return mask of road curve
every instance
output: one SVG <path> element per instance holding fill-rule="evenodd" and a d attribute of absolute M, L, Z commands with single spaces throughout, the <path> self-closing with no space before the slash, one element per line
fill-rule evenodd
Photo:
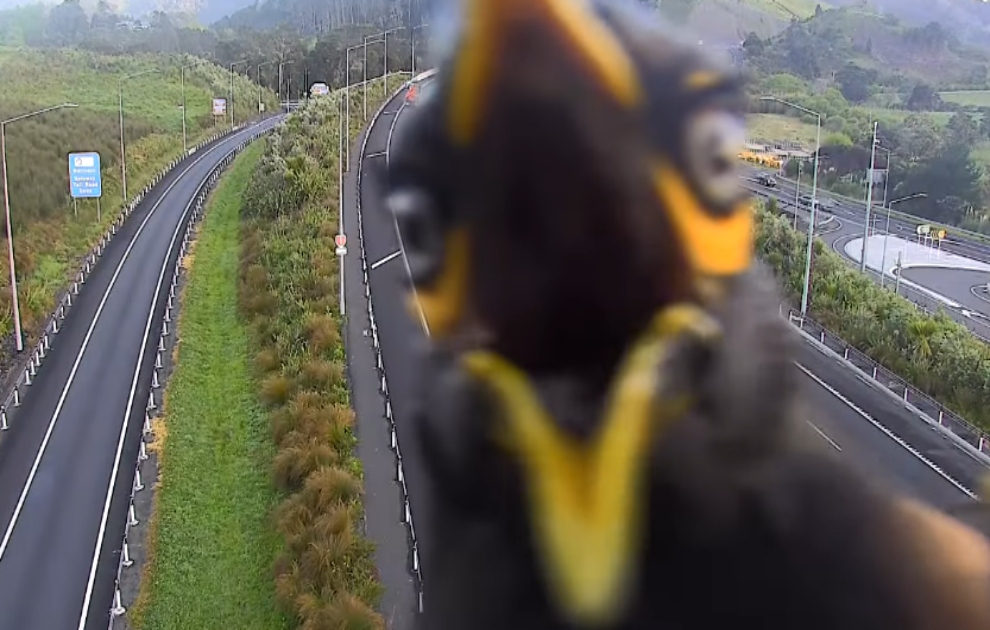
<path fill-rule="evenodd" d="M 804 426 L 821 440 L 820 446 L 896 492 L 910 495 L 941 509 L 954 508 L 972 501 L 967 492 L 987 470 L 887 395 L 878 391 L 835 359 L 801 341 L 795 361 L 807 410 Z M 389 383 L 389 395 L 400 445 L 412 443 L 410 417 L 416 383 L 415 346 L 426 341 L 424 326 L 407 314 L 402 294 L 409 283 L 396 224 L 382 204 L 382 191 L 368 178 L 361 190 L 364 241 L 367 252 L 370 290 L 373 295 L 382 355 Z M 405 476 L 416 524 L 420 553 L 437 542 L 426 539 L 429 495 L 418 454 L 409 446 L 402 451 Z M 364 164 L 386 158 L 394 125 L 401 124 L 401 113 L 382 117 L 370 131 Z M 385 111 L 398 111 L 398 101 L 393 101 Z"/>
<path fill-rule="evenodd" d="M 971 300 L 970 285 L 960 286 L 968 280 L 960 270 L 944 269 L 934 276 L 924 274 L 921 281 L 915 280 L 913 274 L 919 270 L 906 270 L 904 277 L 951 300 L 963 304 L 974 303 L 974 308 L 968 309 L 985 316 L 973 316 L 964 314 L 959 310 L 947 307 L 945 303 L 922 291 L 904 284 L 900 288 L 901 294 L 916 304 L 930 311 L 945 310 L 952 319 L 965 326 L 976 336 L 985 341 L 990 340 L 990 304 Z M 850 241 L 863 238 L 865 227 L 863 207 L 854 207 L 844 202 L 836 202 L 833 206 L 824 209 L 824 214 L 835 217 L 828 225 L 823 225 L 817 234 L 831 249 L 858 268 L 858 261 L 852 259 L 845 250 L 845 245 Z M 776 189 L 768 189 L 757 184 L 750 178 L 751 172 L 744 174 L 744 185 L 759 196 L 776 198 L 781 205 L 781 210 L 790 213 L 794 205 L 795 189 L 789 182 L 781 182 Z M 968 242 L 960 243 L 943 243 L 944 251 L 990 263 L 990 247 Z M 914 239 L 914 227 L 891 218 L 891 234 L 907 240 Z M 869 268 L 866 273 L 875 281 L 879 282 L 879 273 Z M 876 227 L 881 232 L 886 226 L 885 216 L 884 222 Z M 807 213 L 803 211 L 799 215 L 807 223 Z M 888 277 L 886 282 L 893 283 L 892 279 Z"/>
<path fill-rule="evenodd" d="M 277 123 L 279 116 L 237 131 L 187 157 L 147 194 L 105 251 L 85 285 L 0 447 L 0 628 L 23 630 L 106 629 L 144 412 L 150 391 L 156 337 L 159 333 L 166 300 L 168 274 L 174 266 L 191 203 L 208 175 L 230 151 L 250 136 Z"/>

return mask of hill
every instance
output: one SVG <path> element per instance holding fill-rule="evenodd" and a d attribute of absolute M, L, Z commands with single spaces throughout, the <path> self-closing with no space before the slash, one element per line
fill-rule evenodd
<path fill-rule="evenodd" d="M 858 7 L 847 7 L 820 11 L 810 18 L 793 22 L 780 34 L 765 40 L 751 36 L 746 43 L 747 54 L 755 67 L 765 73 L 787 72 L 808 79 L 832 79 L 852 66 L 871 75 L 870 83 L 901 87 L 921 82 L 943 87 L 984 86 L 987 81 L 987 69 L 990 64 L 990 51 L 967 44 L 945 27 L 937 23 L 930 23 L 924 26 L 910 26 L 891 15 L 885 15 Z"/>
<path fill-rule="evenodd" d="M 154 55 L 107 56 L 71 50 L 17 50 L 0 47 L 0 71 L 4 89 L 0 91 L 0 120 L 70 101 L 80 106 L 13 123 L 6 127 L 9 187 L 22 315 L 27 330 L 53 307 L 55 296 L 75 270 L 79 259 L 111 222 L 121 206 L 117 81 L 120 76 L 147 71 L 152 73 L 126 81 L 124 93 L 128 183 L 129 193 L 140 190 L 157 170 L 183 152 L 179 65 L 193 61 L 189 58 Z M 213 97 L 226 97 L 229 87 L 229 72 L 210 63 L 201 63 L 185 72 L 188 137 L 190 145 L 230 124 L 228 119 L 214 123 L 211 111 Z M 76 214 L 68 193 L 67 154 L 76 151 L 98 151 L 101 155 L 104 184 L 100 220 L 95 201 L 79 201 Z M 235 115 L 241 122 L 257 114 L 258 87 L 240 75 L 235 80 Z M 6 256 L 0 264 L 0 338 L 6 338 L 12 325 Z M 263 96 L 270 111 L 278 107 L 274 93 L 268 92 Z"/>

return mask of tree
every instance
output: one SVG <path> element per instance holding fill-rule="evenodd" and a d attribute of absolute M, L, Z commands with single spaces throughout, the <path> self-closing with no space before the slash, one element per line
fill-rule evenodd
<path fill-rule="evenodd" d="M 762 39 L 754 32 L 750 32 L 746 37 L 742 45 L 745 52 L 752 57 L 759 57 L 765 52 L 766 46 L 766 42 Z"/>
<path fill-rule="evenodd" d="M 877 71 L 861 68 L 854 63 L 850 63 L 836 73 L 836 80 L 839 85 L 842 95 L 849 101 L 855 103 L 865 102 L 870 96 L 871 87 L 877 79 Z"/>
<path fill-rule="evenodd" d="M 89 21 L 81 5 L 79 0 L 65 0 L 60 4 L 53 7 L 49 15 L 47 30 L 48 36 L 56 43 L 60 45 L 73 45 L 82 39 L 89 29 Z"/>
<path fill-rule="evenodd" d="M 957 112 L 952 117 L 946 127 L 947 141 L 951 144 L 955 144 L 961 147 L 971 147 L 980 139 L 980 130 L 978 125 L 971 115 L 965 112 Z"/>
<path fill-rule="evenodd" d="M 942 100 L 938 93 L 929 85 L 922 83 L 918 83 L 912 90 L 907 100 L 906 105 L 908 109 L 916 111 L 938 111 L 942 105 Z"/>

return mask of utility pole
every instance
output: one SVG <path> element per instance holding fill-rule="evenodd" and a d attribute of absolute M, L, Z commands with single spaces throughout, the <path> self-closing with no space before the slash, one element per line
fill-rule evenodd
<path fill-rule="evenodd" d="M 873 127 L 870 167 L 868 172 L 867 183 L 868 188 L 867 193 L 865 222 L 864 235 L 862 247 L 860 271 L 865 273 L 867 260 L 868 242 L 870 232 L 874 182 L 873 181 L 875 165 L 878 127 L 878 122 L 875 121 Z"/>

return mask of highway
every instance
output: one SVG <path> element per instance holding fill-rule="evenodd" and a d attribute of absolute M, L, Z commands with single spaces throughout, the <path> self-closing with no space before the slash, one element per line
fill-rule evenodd
<path fill-rule="evenodd" d="M 819 447 L 853 466 L 880 483 L 944 510 L 971 503 L 970 491 L 987 469 L 909 412 L 895 400 L 871 387 L 864 378 L 807 343 L 799 342 L 794 368 L 800 372 L 806 412 L 802 424 L 818 441 Z M 382 192 L 377 183 L 369 177 L 360 190 L 370 290 L 373 297 L 383 360 L 389 384 L 389 398 L 402 451 L 406 482 L 422 555 L 429 545 L 441 543 L 426 539 L 429 495 L 418 454 L 412 447 L 412 409 L 417 376 L 415 353 L 428 336 L 424 324 L 406 313 L 403 294 L 409 284 L 396 225 L 382 204 Z M 401 111 L 398 116 L 383 116 L 369 132 L 369 142 L 363 159 L 366 166 L 386 158 L 396 120 L 401 121 Z M 385 108 L 388 112 L 398 111 L 396 100 Z"/>
<path fill-rule="evenodd" d="M 990 339 L 990 302 L 980 300 L 971 293 L 972 286 L 990 281 L 990 274 L 949 269 L 933 270 L 916 268 L 905 270 L 903 277 L 967 307 L 963 309 L 952 308 L 930 295 L 904 284 L 900 288 L 901 294 L 920 306 L 934 312 L 943 309 L 956 321 L 984 340 Z M 849 241 L 863 238 L 865 229 L 865 202 L 859 206 L 854 206 L 843 200 L 821 193 L 826 200 L 822 214 L 835 218 L 825 224 L 819 223 L 820 229 L 816 233 L 827 245 L 857 268 L 859 263 L 847 255 L 844 247 Z M 773 196 L 782 204 L 781 210 L 792 214 L 796 194 L 795 187 L 790 182 L 778 180 L 778 188 L 769 189 L 758 184 L 752 179 L 758 171 L 746 168 L 743 181 L 746 187 L 761 196 Z M 990 246 L 963 241 L 951 242 L 947 239 L 942 245 L 942 250 L 984 262 L 990 262 Z M 917 240 L 914 225 L 891 218 L 891 235 L 910 241 Z M 881 214 L 882 222 L 875 224 L 875 233 L 882 233 L 886 226 L 886 216 Z M 878 283 L 880 277 L 878 272 L 868 269 L 868 274 Z M 799 215 L 807 226 L 807 212 L 802 210 Z M 800 194 L 810 193 L 810 186 L 800 188 Z M 894 283 L 889 277 L 885 281 Z"/>
<path fill-rule="evenodd" d="M 156 344 L 167 299 L 169 274 L 174 267 L 192 202 L 208 174 L 239 142 L 281 120 L 275 117 L 238 131 L 188 156 L 147 195 L 106 249 L 55 340 L 50 353 L 0 444 L 0 580 L 0 628 L 14 630 L 62 630 L 107 628 L 115 578 L 146 403 L 149 396 Z"/>

